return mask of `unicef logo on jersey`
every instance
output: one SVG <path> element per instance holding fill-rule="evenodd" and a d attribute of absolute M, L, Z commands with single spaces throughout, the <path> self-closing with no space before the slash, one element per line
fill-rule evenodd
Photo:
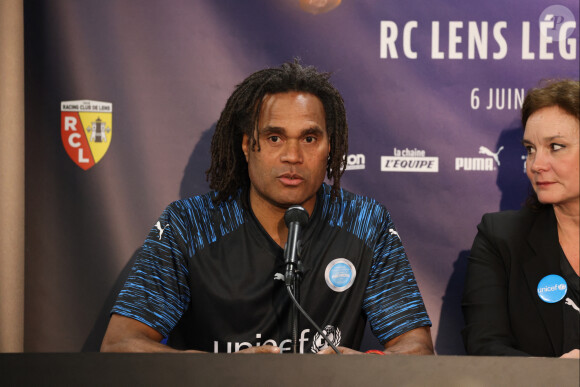
<path fill-rule="evenodd" d="M 350 288 L 354 282 L 356 275 L 356 270 L 353 264 L 348 260 L 344 258 L 336 258 L 327 265 L 325 272 L 325 279 L 329 288 L 337 292 L 342 292 Z"/>
<path fill-rule="evenodd" d="M 340 328 L 328 325 L 323 329 L 323 332 L 327 337 L 332 344 L 339 347 L 341 340 L 341 333 Z M 314 337 L 313 342 L 311 348 L 311 353 L 317 353 L 329 346 L 324 338 L 317 332 Z"/>

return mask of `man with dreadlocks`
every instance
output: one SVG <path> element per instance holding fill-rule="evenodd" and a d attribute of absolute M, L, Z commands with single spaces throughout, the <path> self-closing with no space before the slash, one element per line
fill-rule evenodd
<path fill-rule="evenodd" d="M 238 85 L 226 105 L 217 124 L 211 147 L 211 165 L 207 173 L 212 193 L 173 202 L 168 206 L 148 235 L 129 277 L 115 304 L 101 351 L 175 351 L 179 349 L 208 352 L 289 353 L 292 334 L 290 320 L 292 305 L 285 288 L 283 248 L 289 235 L 283 216 L 290 206 L 301 205 L 310 217 L 302 232 L 301 260 L 303 264 L 300 289 L 303 309 L 320 325 L 341 353 L 356 353 L 368 318 L 373 332 L 384 346 L 384 353 L 432 354 L 431 325 L 401 242 L 387 210 L 374 200 L 340 189 L 347 151 L 347 125 L 343 99 L 329 81 L 329 75 L 295 61 L 275 68 L 258 71 Z M 301 319 L 295 336 L 301 353 L 333 353 L 325 341 L 305 319 Z M 326 175 L 333 185 L 323 183 Z"/>

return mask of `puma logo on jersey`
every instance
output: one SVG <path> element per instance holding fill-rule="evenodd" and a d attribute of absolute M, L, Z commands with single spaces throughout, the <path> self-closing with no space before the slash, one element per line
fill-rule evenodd
<path fill-rule="evenodd" d="M 163 233 L 165 229 L 170 225 L 168 224 L 166 224 L 166 226 L 162 228 L 160 222 L 158 221 L 155 225 L 155 226 L 159 231 L 159 240 L 163 239 L 162 238 Z"/>
<path fill-rule="evenodd" d="M 392 235 L 396 235 L 400 240 L 400 237 L 398 233 L 398 232 L 391 228 L 390 230 L 389 228 L 389 233 Z"/>
<path fill-rule="evenodd" d="M 573 300 L 568 297 L 567 297 L 565 301 L 565 304 L 569 305 L 574 309 L 579 312 L 580 312 L 580 308 L 575 304 Z"/>

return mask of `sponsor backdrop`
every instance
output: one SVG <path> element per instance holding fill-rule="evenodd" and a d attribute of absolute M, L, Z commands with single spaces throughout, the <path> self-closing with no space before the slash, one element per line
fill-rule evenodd
<path fill-rule="evenodd" d="M 462 354 L 460 297 L 468 252 L 483 213 L 518 208 L 528 193 L 519 112 L 526 90 L 545 78 L 566 77 L 579 78 L 578 0 L 541 1 L 495 0 L 484 2 L 408 0 L 404 2 L 388 0 L 273 0 L 219 1 L 58 0 L 25 2 L 26 116 L 26 254 L 25 351 L 97 351 L 108 320 L 108 312 L 141 243 L 166 205 L 174 200 L 208 191 L 204 172 L 209 164 L 209 144 L 218 116 L 234 86 L 253 71 L 300 57 L 303 62 L 334 73 L 332 80 L 345 98 L 350 128 L 348 166 L 342 185 L 348 190 L 378 198 L 390 211 L 406 248 L 433 323 L 432 334 L 438 354 Z M 369 339 L 364 346 L 376 345 Z"/>

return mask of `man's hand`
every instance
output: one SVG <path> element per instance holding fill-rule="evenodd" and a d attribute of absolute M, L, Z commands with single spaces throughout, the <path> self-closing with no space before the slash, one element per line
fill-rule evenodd
<path fill-rule="evenodd" d="M 430 332 L 430 327 L 420 327 L 407 332 L 388 341 L 385 345 L 385 355 L 394 354 L 426 355 L 434 355 L 432 340 Z"/>
<path fill-rule="evenodd" d="M 384 353 L 385 355 L 398 354 L 425 355 L 433 355 L 433 346 L 429 327 L 422 327 L 414 329 L 392 339 L 386 343 Z M 345 347 L 339 347 L 337 348 L 341 354 L 345 354 L 349 355 L 354 354 L 362 354 L 364 353 Z M 318 354 L 323 355 L 336 354 L 336 352 L 330 347 L 328 347 L 318 352 Z"/>
<path fill-rule="evenodd" d="M 268 345 L 263 345 L 259 346 L 253 346 L 249 348 L 246 348 L 237 352 L 234 353 L 238 354 L 250 354 L 263 353 L 280 354 L 281 352 L 280 348 L 276 346 Z"/>
<path fill-rule="evenodd" d="M 340 346 L 336 348 L 339 350 L 340 354 L 350 355 L 355 354 L 361 354 L 363 353 L 346 347 L 342 347 Z M 332 347 L 328 347 L 318 352 L 317 354 L 322 355 L 327 355 L 336 354 Z"/>
<path fill-rule="evenodd" d="M 133 319 L 115 314 L 113 314 L 110 321 L 101 349 L 102 352 L 179 352 L 170 347 L 160 343 L 163 337 L 160 333 L 144 324 Z M 281 353 L 281 348 L 269 345 L 262 346 L 247 348 L 235 353 L 272 353 L 277 354 Z M 202 351 L 188 350 L 184 352 L 191 352 L 198 353 Z"/>
<path fill-rule="evenodd" d="M 580 357 L 580 350 L 578 349 L 574 349 L 569 352 L 562 355 L 561 358 L 566 358 L 579 359 Z"/>

